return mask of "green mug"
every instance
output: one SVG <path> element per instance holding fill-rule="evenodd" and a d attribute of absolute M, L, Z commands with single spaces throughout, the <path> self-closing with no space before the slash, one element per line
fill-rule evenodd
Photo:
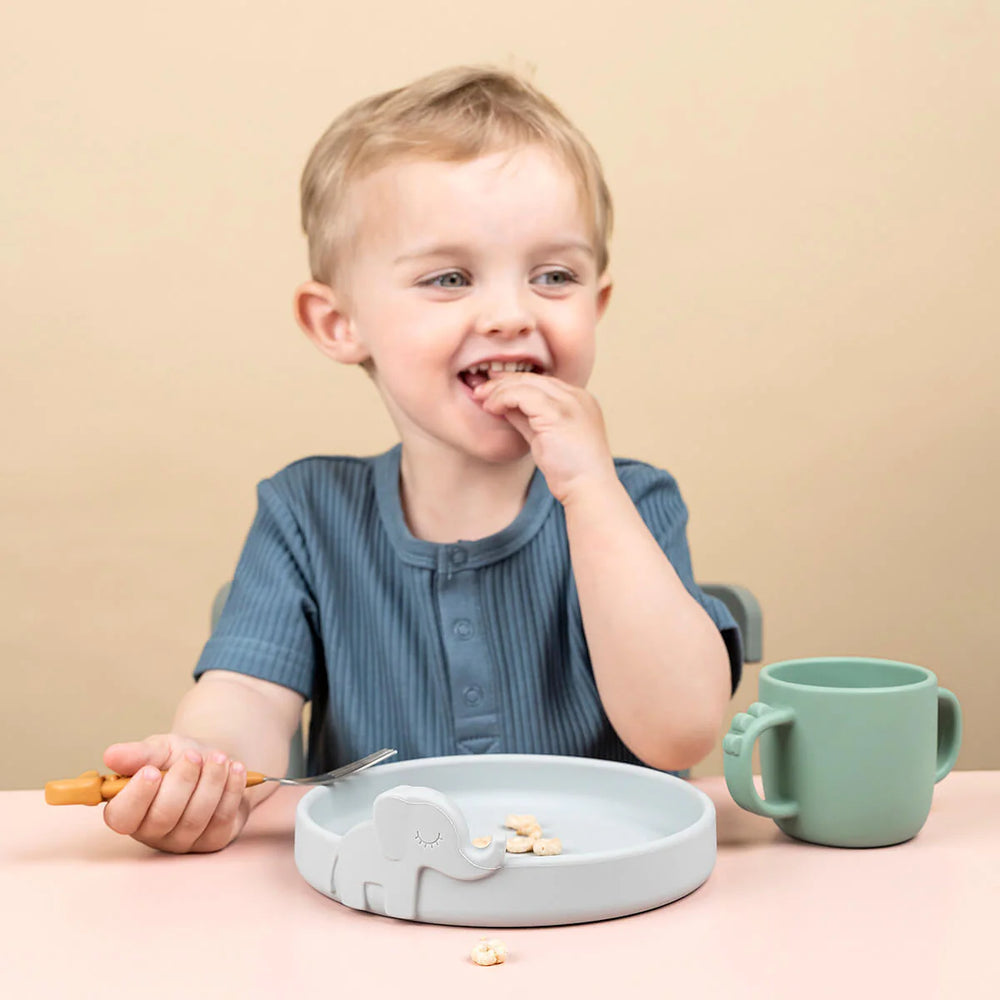
<path fill-rule="evenodd" d="M 788 660 L 763 667 L 759 679 L 759 701 L 735 717 L 723 741 L 725 778 L 732 797 L 742 808 L 774 819 L 781 830 L 797 839 L 837 847 L 877 847 L 900 843 L 915 837 L 929 815 L 934 785 L 950 772 L 958 755 L 962 731 L 961 709 L 955 694 L 938 686 L 936 676 L 926 668 L 889 660 L 846 657 Z M 751 769 L 753 744 L 759 737 L 764 799 L 756 792 Z"/>

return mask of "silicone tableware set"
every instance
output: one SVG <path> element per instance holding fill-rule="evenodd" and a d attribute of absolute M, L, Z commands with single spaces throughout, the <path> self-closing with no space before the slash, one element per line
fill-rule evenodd
<path fill-rule="evenodd" d="M 315 786 L 298 802 L 295 824 L 295 863 L 304 880 L 322 894 L 351 908 L 422 922 L 489 927 L 538 926 L 584 922 L 632 914 L 664 905 L 695 891 L 710 876 L 716 857 L 715 809 L 709 797 L 682 778 L 648 768 L 587 758 L 514 754 L 467 755 L 410 760 L 372 767 L 396 752 L 386 749 L 338 770 L 308 779 L 249 778 Z M 726 783 L 737 804 L 771 818 L 792 838 L 837 847 L 875 847 L 907 841 L 918 833 L 929 813 L 934 784 L 952 770 L 961 741 L 961 712 L 957 699 L 926 669 L 893 661 L 843 657 L 788 661 L 767 666 L 760 673 L 760 700 L 734 718 L 723 744 Z M 505 819 L 510 813 L 534 814 L 547 836 L 561 839 L 563 852 L 553 856 L 506 853 Z M 48 783 L 46 801 L 99 803 L 117 793 L 128 779 L 91 772 L 77 780 Z M 759 739 L 764 798 L 758 794 L 750 769 L 752 748 Z"/>

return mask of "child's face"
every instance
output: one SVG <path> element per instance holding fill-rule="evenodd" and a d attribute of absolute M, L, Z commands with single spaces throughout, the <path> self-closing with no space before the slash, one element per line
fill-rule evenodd
<path fill-rule="evenodd" d="M 512 461 L 525 455 L 529 446 L 507 420 L 486 413 L 471 391 L 484 378 L 480 366 L 494 362 L 513 363 L 582 387 L 588 381 L 594 362 L 596 325 L 607 299 L 608 281 L 596 273 L 593 237 L 572 173 L 541 147 L 526 147 L 459 163 L 422 160 L 391 164 L 360 182 L 352 193 L 361 223 L 344 276 L 346 311 L 351 333 L 371 362 L 374 379 L 406 446 L 457 451 L 491 462 Z"/>

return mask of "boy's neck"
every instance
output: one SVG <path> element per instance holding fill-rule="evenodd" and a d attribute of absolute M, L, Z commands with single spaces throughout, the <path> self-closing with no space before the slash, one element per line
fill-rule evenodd
<path fill-rule="evenodd" d="M 475 540 L 489 536 L 509 526 L 522 509 L 535 467 L 530 453 L 517 461 L 499 464 L 481 462 L 457 455 L 453 460 L 428 462 L 409 453 L 404 444 L 400 464 L 400 495 L 403 512 L 410 531 L 416 538 L 437 543 L 450 543 Z"/>

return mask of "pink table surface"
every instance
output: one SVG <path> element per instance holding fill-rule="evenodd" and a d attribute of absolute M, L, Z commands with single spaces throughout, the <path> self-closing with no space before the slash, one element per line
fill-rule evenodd
<path fill-rule="evenodd" d="M 873 850 L 836 850 L 789 840 L 770 822 L 733 805 L 721 777 L 694 781 L 717 804 L 719 849 L 716 867 L 706 884 L 683 900 L 644 914 L 584 925 L 494 930 L 423 925 L 352 911 L 312 890 L 299 876 L 293 860 L 294 807 L 302 791 L 283 788 L 255 813 L 240 840 L 215 855 L 174 856 L 157 853 L 107 830 L 98 807 L 48 807 L 40 791 L 0 792 L 0 998 L 173 997 L 505 997 L 601 997 L 849 997 L 964 998 L 1000 996 L 996 957 L 1000 946 L 1000 772 L 955 772 L 938 785 L 930 818 L 918 837 L 905 845 Z M 504 966 L 481 968 L 469 962 L 469 951 L 482 934 L 503 938 L 511 954 Z"/>

